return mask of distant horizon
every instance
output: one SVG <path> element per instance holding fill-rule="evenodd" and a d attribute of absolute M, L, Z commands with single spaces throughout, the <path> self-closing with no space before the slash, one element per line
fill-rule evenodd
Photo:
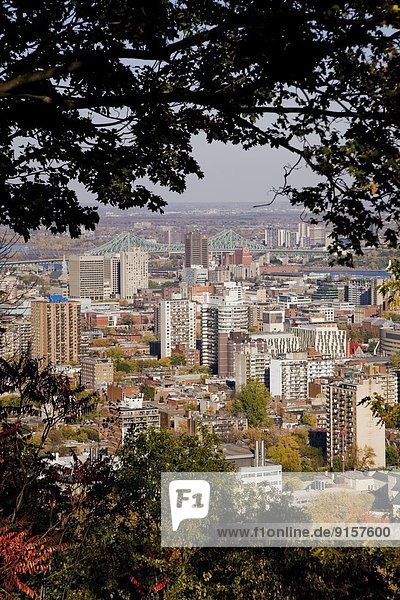
<path fill-rule="evenodd" d="M 203 199 L 200 201 L 197 199 L 189 199 L 186 195 L 181 197 L 168 199 L 168 203 L 163 209 L 165 214 L 172 211 L 182 209 L 182 207 L 193 208 L 193 210 L 214 210 L 219 208 L 246 209 L 254 208 L 254 212 L 265 212 L 264 208 L 271 212 L 277 212 L 283 210 L 291 210 L 300 212 L 304 209 L 300 206 L 292 206 L 287 198 L 278 198 L 271 204 L 265 202 L 266 206 L 255 206 L 257 201 L 248 199 L 237 200 L 227 199 Z M 98 207 L 100 214 L 110 213 L 127 214 L 132 212 L 144 214 L 147 212 L 149 215 L 161 213 L 154 213 L 146 208 L 134 207 L 126 209 L 121 209 L 117 207 L 108 205 L 100 205 L 96 203 L 89 203 Z"/>
<path fill-rule="evenodd" d="M 147 180 L 137 180 L 135 184 L 142 184 L 168 202 L 167 211 L 168 207 L 180 207 L 184 204 L 196 204 L 204 206 L 241 205 L 245 207 L 270 203 L 277 189 L 280 189 L 284 182 L 285 166 L 293 163 L 293 156 L 288 151 L 266 147 L 256 147 L 245 150 L 241 147 L 219 142 L 208 143 L 203 135 L 197 135 L 192 138 L 193 154 L 204 173 L 204 179 L 199 179 L 195 176 L 189 176 L 186 181 L 187 189 L 180 195 L 158 185 L 153 184 Z M 291 178 L 291 183 L 301 187 L 315 183 L 315 176 L 306 168 L 295 169 Z M 99 206 L 90 194 L 75 182 L 70 186 L 77 191 L 80 203 L 84 205 Z M 273 211 L 275 206 L 291 207 L 289 200 L 279 196 L 268 208 Z M 105 209 L 114 213 L 118 208 L 108 205 L 101 205 L 101 213 Z M 138 209 L 145 212 L 148 208 Z"/>

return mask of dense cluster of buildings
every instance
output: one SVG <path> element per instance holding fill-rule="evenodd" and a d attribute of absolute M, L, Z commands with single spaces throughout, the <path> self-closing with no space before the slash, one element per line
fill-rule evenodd
<path fill-rule="evenodd" d="M 327 245 L 328 239 L 327 229 L 325 224 L 312 224 L 300 222 L 296 230 L 280 228 L 272 225 L 265 228 L 265 243 L 266 247 L 271 249 L 282 248 L 322 248 Z"/>
<path fill-rule="evenodd" d="M 150 285 L 149 254 L 138 248 L 107 255 L 70 255 L 58 277 L 48 280 L 48 293 L 39 296 L 36 286 L 31 287 L 21 301 L 10 305 L 3 315 L 0 351 L 2 357 L 29 351 L 34 357 L 62 368 L 75 367 L 80 382 L 90 389 L 99 390 L 107 400 L 108 420 L 101 433 L 114 449 L 129 434 L 136 435 L 146 427 L 171 429 L 201 436 L 205 428 L 217 434 L 226 444 L 245 436 L 248 425 L 245 415 L 233 414 L 226 409 L 235 389 L 236 393 L 251 380 L 258 380 L 268 388 L 271 396 L 270 415 L 283 429 L 297 427 L 305 413 L 315 416 L 315 426 L 310 428 L 310 444 L 321 448 L 328 464 L 332 466 L 356 453 L 369 451 L 377 468 L 385 465 L 385 430 L 361 399 L 378 394 L 391 404 L 398 403 L 399 375 L 390 360 L 400 349 L 400 326 L 385 316 L 383 298 L 380 292 L 381 278 L 361 275 L 332 276 L 304 271 L 271 271 L 265 268 L 262 255 L 255 258 L 247 247 L 228 252 L 210 253 L 205 232 L 193 231 L 186 235 L 183 262 L 167 285 Z M 302 223 L 295 232 L 269 226 L 265 233 L 265 248 L 317 248 L 326 246 L 326 228 Z M 114 381 L 118 364 L 115 357 L 120 361 L 142 361 L 146 366 L 139 374 L 118 374 L 118 382 Z M 177 355 L 186 370 L 170 368 Z M 143 384 L 153 390 L 153 398 L 143 397 Z M 162 359 L 169 360 L 169 370 L 160 366 Z M 208 368 L 206 375 L 196 375 L 194 371 Z"/>

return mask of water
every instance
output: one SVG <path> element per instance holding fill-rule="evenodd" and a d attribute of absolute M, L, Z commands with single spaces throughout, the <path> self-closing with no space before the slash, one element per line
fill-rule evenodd
<path fill-rule="evenodd" d="M 315 273 L 316 274 L 337 276 L 342 275 L 348 275 L 352 278 L 359 278 L 363 277 L 370 278 L 386 278 L 390 277 L 390 272 L 386 271 L 374 271 L 370 270 L 350 269 L 332 269 L 320 267 L 321 268 L 303 268 L 302 271 L 309 274 Z"/>

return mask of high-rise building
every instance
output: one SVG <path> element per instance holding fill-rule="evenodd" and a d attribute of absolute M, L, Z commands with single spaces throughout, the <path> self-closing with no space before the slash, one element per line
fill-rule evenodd
<path fill-rule="evenodd" d="M 285 247 L 290 248 L 295 248 L 298 244 L 298 234 L 296 231 L 286 230 L 285 235 Z"/>
<path fill-rule="evenodd" d="M 298 244 L 302 247 L 325 247 L 327 242 L 327 232 L 325 224 L 312 224 L 301 222 L 298 227 Z"/>
<path fill-rule="evenodd" d="M 148 289 L 148 254 L 139 248 L 134 248 L 127 252 L 120 252 L 120 295 L 121 299 L 132 300 L 137 293 L 138 289 Z"/>
<path fill-rule="evenodd" d="M 288 402 L 304 402 L 308 400 L 308 384 L 315 379 L 333 377 L 335 373 L 335 363 L 333 359 L 321 360 L 293 359 L 287 358 L 272 358 L 270 364 L 268 380 L 270 392 L 272 396 L 279 397 Z"/>
<path fill-rule="evenodd" d="M 327 455 L 328 461 L 333 467 L 335 460 L 345 465 L 350 460 L 354 458 L 359 461 L 368 453 L 372 453 L 373 467 L 380 468 L 385 468 L 385 428 L 373 414 L 369 406 L 360 402 L 365 398 L 372 396 L 376 393 L 384 396 L 385 391 L 381 384 L 370 378 L 358 383 L 336 382 L 329 385 L 326 393 L 327 397 L 326 405 L 327 415 Z"/>
<path fill-rule="evenodd" d="M 278 229 L 278 242 L 277 247 L 281 248 L 286 247 L 286 230 L 284 229 Z"/>
<path fill-rule="evenodd" d="M 186 299 L 175 299 L 171 300 L 162 300 L 156 309 L 155 314 L 155 330 L 161 345 L 161 357 L 169 357 L 177 346 L 183 347 L 189 350 L 196 348 L 196 303 Z"/>
<path fill-rule="evenodd" d="M 379 306 L 383 305 L 384 301 L 384 297 L 382 292 L 381 290 L 381 286 L 384 282 L 384 278 L 373 278 L 371 281 L 371 305 L 375 305 Z"/>
<path fill-rule="evenodd" d="M 308 229 L 308 223 L 301 221 L 298 225 L 298 242 L 300 247 L 307 247 L 311 244 L 309 244 Z"/>
<path fill-rule="evenodd" d="M 79 361 L 80 357 L 81 335 L 81 315 L 80 303 L 71 301 L 61 297 L 51 297 L 47 299 L 33 300 L 31 306 L 32 357 L 44 359 L 46 363 L 58 365 Z"/>
<path fill-rule="evenodd" d="M 236 392 L 240 391 L 241 387 L 247 384 L 250 379 L 258 381 L 262 383 L 266 383 L 266 371 L 269 366 L 271 358 L 269 354 L 258 352 L 255 347 L 250 345 L 245 348 L 245 352 L 235 352 L 234 356 L 235 374 L 235 390 Z"/>
<path fill-rule="evenodd" d="M 272 226 L 268 226 L 265 230 L 265 244 L 267 248 L 293 248 L 297 246 L 299 242 L 299 235 L 297 231 L 289 230 Z"/>
<path fill-rule="evenodd" d="M 0 341 L 0 358 L 6 359 L 10 357 L 16 357 L 28 351 L 31 341 L 31 324 L 30 320 L 24 317 L 20 319 L 10 318 L 1 322 Z"/>
<path fill-rule="evenodd" d="M 108 286 L 110 295 L 115 298 L 120 294 L 121 281 L 120 274 L 120 254 L 113 255 L 104 257 L 104 277 L 105 287 Z"/>
<path fill-rule="evenodd" d="M 186 234 L 185 241 L 185 267 L 200 266 L 208 269 L 209 262 L 208 251 L 208 237 L 206 234 L 195 231 Z"/>
<path fill-rule="evenodd" d="M 383 283 L 383 279 L 379 278 L 380 279 L 375 278 L 371 279 L 367 278 L 362 278 L 360 279 L 351 279 L 346 285 L 344 291 L 344 300 L 357 306 L 374 305 L 381 305 L 384 299 L 379 287 Z"/>
<path fill-rule="evenodd" d="M 327 231 L 325 224 L 310 224 L 308 227 L 308 236 L 311 247 L 323 247 L 326 245 Z"/>
<path fill-rule="evenodd" d="M 103 256 L 81 255 L 72 255 L 69 259 L 68 265 L 69 275 L 69 296 L 72 298 L 89 298 L 93 300 L 105 300 L 105 294 L 104 286 L 105 278 L 105 261 Z"/>
<path fill-rule="evenodd" d="M 269 389 L 272 396 L 281 398 L 288 402 L 306 402 L 308 398 L 307 365 L 307 360 L 271 359 L 269 370 Z"/>
<path fill-rule="evenodd" d="M 238 375 L 237 368 L 241 369 L 244 365 L 239 363 L 237 357 L 243 355 L 248 355 L 256 357 L 247 359 L 244 364 L 250 373 L 253 368 L 253 373 L 258 369 L 258 375 L 255 377 L 264 382 L 264 377 L 261 377 L 260 367 L 264 361 L 265 369 L 269 364 L 270 358 L 279 355 L 289 353 L 296 353 L 300 351 L 300 346 L 299 339 L 291 333 L 282 332 L 272 333 L 258 333 L 250 334 L 242 332 L 232 332 L 228 334 L 220 334 L 218 340 L 218 374 L 222 377 L 233 378 L 237 379 Z M 243 379 L 239 373 L 239 380 Z M 261 354 L 264 358 L 264 360 L 260 358 Z"/>
<path fill-rule="evenodd" d="M 363 306 L 372 304 L 371 289 L 371 281 L 365 277 L 361 279 L 353 279 L 348 282 L 345 287 L 345 292 L 344 299 L 348 302 L 357 306 Z"/>
<path fill-rule="evenodd" d="M 278 246 L 278 230 L 276 227 L 272 226 L 267 226 L 265 230 L 265 245 L 267 248 L 276 249 Z"/>
<path fill-rule="evenodd" d="M 218 368 L 219 362 L 225 362 L 226 344 L 220 344 L 220 336 L 226 337 L 231 332 L 248 332 L 249 326 L 249 305 L 242 300 L 242 288 L 232 282 L 225 283 L 226 289 L 226 293 L 224 297 L 216 297 L 210 298 L 209 302 L 202 304 L 201 315 L 202 347 L 202 364 L 209 366 L 213 371 L 218 372 Z"/>

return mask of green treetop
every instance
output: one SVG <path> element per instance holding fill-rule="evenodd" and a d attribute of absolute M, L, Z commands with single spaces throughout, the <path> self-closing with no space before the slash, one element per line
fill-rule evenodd
<path fill-rule="evenodd" d="M 256 380 L 250 380 L 247 384 L 243 386 L 237 395 L 233 405 L 233 410 L 237 413 L 242 413 L 247 417 L 249 427 L 257 427 L 264 423 L 267 419 L 267 408 L 270 397 L 269 393 L 264 384 Z"/>

